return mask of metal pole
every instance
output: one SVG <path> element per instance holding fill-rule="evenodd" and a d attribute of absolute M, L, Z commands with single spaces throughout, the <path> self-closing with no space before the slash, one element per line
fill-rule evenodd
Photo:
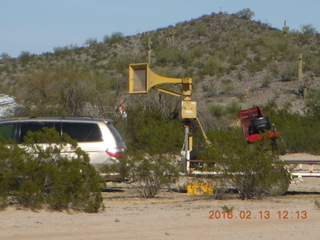
<path fill-rule="evenodd" d="M 185 125 L 185 157 L 184 172 L 187 173 L 189 172 L 190 168 L 190 148 L 192 143 L 189 141 L 191 140 L 190 137 L 190 129 L 189 125 Z"/>
<path fill-rule="evenodd" d="M 181 165 L 182 163 L 181 169 L 183 173 L 187 174 L 189 169 L 189 163 L 190 165 L 189 159 L 190 161 L 189 144 L 189 136 L 190 130 L 188 125 L 184 125 L 185 129 L 184 147 L 182 152 Z"/>

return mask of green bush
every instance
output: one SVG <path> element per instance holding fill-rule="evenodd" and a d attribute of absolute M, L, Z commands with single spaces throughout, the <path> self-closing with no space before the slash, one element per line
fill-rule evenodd
<path fill-rule="evenodd" d="M 88 212 L 96 212 L 102 207 L 102 201 L 100 181 L 100 177 L 92 165 L 88 164 L 90 160 L 87 154 L 77 147 L 75 141 L 68 141 L 68 145 L 74 146 L 74 156 L 70 157 L 62 155 L 62 150 L 67 144 L 56 140 L 59 135 L 54 129 L 44 129 L 39 132 L 29 133 L 27 139 L 25 139 L 26 144 L 23 149 L 15 143 L 1 142 L 0 147 L 2 153 L 0 157 L 0 182 L 2 189 L 0 198 L 2 201 L 1 205 L 4 206 L 8 204 L 7 199 L 11 202 L 28 208 L 35 209 L 40 208 L 46 205 L 51 209 L 56 210 L 66 210 L 71 209 Z M 51 143 L 48 147 L 44 148 L 33 143 L 42 142 Z"/>
<path fill-rule="evenodd" d="M 315 38 L 317 34 L 316 28 L 315 28 L 310 24 L 306 25 L 303 25 L 301 28 L 301 32 L 296 32 L 296 36 L 298 44 L 303 45 L 307 45 L 312 43 L 312 42 Z"/>
<path fill-rule="evenodd" d="M 263 70 L 263 67 L 267 64 L 263 62 L 265 61 L 261 61 L 260 57 L 259 56 L 255 56 L 257 57 L 254 57 L 254 59 L 249 59 L 246 64 L 246 66 L 247 70 L 251 73 L 256 73 Z"/>
<path fill-rule="evenodd" d="M 226 183 L 239 191 L 239 197 L 242 199 L 261 198 L 268 195 L 283 193 L 287 190 L 290 175 L 287 171 L 283 162 L 279 160 L 278 154 L 271 151 L 271 141 L 265 141 L 255 144 L 250 144 L 246 143 L 242 134 L 240 128 L 232 128 L 227 131 L 213 131 L 208 134 L 212 143 L 206 150 L 201 153 L 201 158 L 205 160 L 205 166 L 204 170 L 215 171 L 220 172 Z"/>
<path fill-rule="evenodd" d="M 171 120 L 161 116 L 160 112 L 155 110 L 150 110 L 144 111 L 138 108 L 133 109 L 128 109 L 128 118 L 125 120 L 117 123 L 117 128 L 121 131 L 123 136 L 126 140 L 126 144 L 128 145 L 128 149 L 129 153 L 138 151 L 139 152 L 146 152 L 150 154 L 159 154 L 171 152 L 179 152 L 183 143 L 184 135 L 184 131 L 182 123 L 176 119 Z"/>
<path fill-rule="evenodd" d="M 162 155 L 155 155 L 147 157 L 137 156 L 131 157 L 127 164 L 130 170 L 129 172 L 128 179 L 131 184 L 134 188 L 142 197 L 151 198 L 155 197 L 163 187 L 168 186 L 177 180 L 179 175 L 178 172 L 177 160 L 171 157 Z"/>
<path fill-rule="evenodd" d="M 245 8 L 241 10 L 234 14 L 238 17 L 242 19 L 250 20 L 254 17 L 255 13 L 248 8 Z"/>
<path fill-rule="evenodd" d="M 106 35 L 106 36 L 103 37 L 103 42 L 107 44 L 112 45 L 119 43 L 124 39 L 124 34 L 120 32 L 115 32 L 111 34 L 111 36 Z"/>
<path fill-rule="evenodd" d="M 26 51 L 22 51 L 18 58 L 19 58 L 19 61 L 20 59 L 22 65 L 25 66 L 32 60 L 33 56 L 30 52 Z"/>
<path fill-rule="evenodd" d="M 225 110 L 224 106 L 223 106 L 220 104 L 211 104 L 209 107 L 209 111 L 212 115 L 213 116 L 217 118 L 218 119 L 222 118 L 221 117 L 225 115 Z"/>
<path fill-rule="evenodd" d="M 283 33 L 281 32 L 273 31 L 275 32 L 271 32 L 264 34 L 262 34 L 259 39 L 261 47 L 262 46 L 264 47 L 260 49 L 262 57 L 272 60 L 271 59 L 277 57 L 277 59 L 286 59 L 290 52 L 290 51 L 294 51 L 294 47 L 292 46 L 291 45 L 288 39 L 283 37 Z"/>
<path fill-rule="evenodd" d="M 207 32 L 208 34 L 208 29 L 205 25 L 201 24 L 196 24 L 194 27 L 195 34 L 197 37 L 206 36 Z"/>
<path fill-rule="evenodd" d="M 181 50 L 177 48 L 174 48 L 165 46 L 163 47 L 159 47 L 155 49 L 156 61 L 157 65 L 162 66 L 166 66 L 168 65 L 177 67 L 178 66 L 188 67 L 192 61 L 191 54 L 187 51 Z"/>
<path fill-rule="evenodd" d="M 228 57 L 228 62 L 233 65 L 238 65 L 242 63 L 243 63 L 247 56 L 247 46 L 248 44 L 244 41 L 240 41 L 242 42 L 237 42 L 230 46 L 226 49 Z"/>
<path fill-rule="evenodd" d="M 217 76 L 221 76 L 226 73 L 226 68 L 224 67 L 224 63 L 219 59 L 216 57 L 212 57 L 205 59 L 203 64 L 204 64 L 203 68 L 200 71 L 201 76 L 202 75 Z"/>
<path fill-rule="evenodd" d="M 317 119 L 319 120 L 320 118 L 320 89 L 314 89 L 310 91 L 309 91 L 307 96 L 306 103 L 307 114 L 310 118 Z"/>
<path fill-rule="evenodd" d="M 263 107 L 264 115 L 268 117 L 275 126 L 276 130 L 279 131 L 286 146 L 288 152 L 306 152 L 316 154 L 320 154 L 320 122 L 316 115 L 315 116 L 309 108 L 309 116 L 303 116 L 298 113 L 293 113 L 289 111 L 285 108 L 283 109 L 279 109 L 275 106 L 270 103 L 269 105 Z M 316 110 L 317 106 L 317 101 L 314 106 L 311 102 L 310 108 L 313 106 Z M 314 113 L 317 114 L 317 111 Z"/>
<path fill-rule="evenodd" d="M 241 105 L 239 101 L 232 101 L 226 105 L 218 104 L 213 104 L 209 106 L 209 111 L 212 115 L 218 119 L 222 119 L 223 117 L 233 120 L 238 118 L 240 109 L 241 109 Z"/>

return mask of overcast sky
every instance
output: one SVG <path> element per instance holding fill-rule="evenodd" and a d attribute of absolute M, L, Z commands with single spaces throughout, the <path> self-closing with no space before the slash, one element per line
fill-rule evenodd
<path fill-rule="evenodd" d="M 255 14 L 253 20 L 258 20 L 281 30 L 285 20 L 290 29 L 301 30 L 302 26 L 310 24 L 319 32 L 320 28 L 320 0 L 270 0 L 266 1 L 258 0 L 143 0 L 0 0 L 0 54 L 6 53 L 13 57 L 19 56 L 22 51 L 34 54 L 41 54 L 47 52 L 53 52 L 54 48 L 72 45 L 83 46 L 87 39 L 96 38 L 100 43 L 104 36 L 117 32 L 121 32 L 126 36 L 153 30 L 200 17 L 206 14 L 224 12 L 232 14 L 246 8 L 250 8 Z"/>

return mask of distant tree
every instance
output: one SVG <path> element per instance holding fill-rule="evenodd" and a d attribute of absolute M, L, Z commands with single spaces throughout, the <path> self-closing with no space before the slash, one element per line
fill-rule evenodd
<path fill-rule="evenodd" d="M 315 35 L 317 32 L 315 27 L 314 27 L 310 24 L 302 26 L 301 30 L 303 34 L 311 35 Z"/>
<path fill-rule="evenodd" d="M 113 32 L 111 36 L 106 35 L 105 37 L 104 35 L 103 42 L 106 43 L 107 43 L 111 45 L 116 43 L 122 40 L 124 36 L 123 33 L 119 32 L 115 32 L 114 34 Z"/>
<path fill-rule="evenodd" d="M 242 19 L 244 19 L 251 20 L 254 16 L 255 15 L 253 11 L 252 12 L 249 8 L 245 8 L 245 9 L 238 11 L 235 15 Z"/>
<path fill-rule="evenodd" d="M 89 38 L 89 40 L 88 38 L 84 44 L 87 46 L 93 46 L 97 44 L 98 44 L 98 42 L 96 38 Z"/>
<path fill-rule="evenodd" d="M 26 51 L 22 51 L 18 58 L 19 58 L 19 59 L 22 63 L 23 64 L 27 64 L 32 58 L 32 54 L 30 52 Z"/>
<path fill-rule="evenodd" d="M 306 25 L 304 25 L 301 27 L 301 31 L 294 31 L 296 39 L 298 45 L 307 45 L 311 44 L 316 41 L 316 37 L 317 33 L 316 28 L 315 28 L 310 24 Z"/>
<path fill-rule="evenodd" d="M 314 89 L 316 90 L 309 91 L 308 96 L 307 94 L 306 105 L 306 111 L 308 116 L 312 118 L 320 119 L 320 90 L 318 89 Z"/>
<path fill-rule="evenodd" d="M 3 52 L 1 55 L 1 59 L 5 61 L 6 60 L 12 59 L 11 58 L 11 56 L 7 53 Z"/>

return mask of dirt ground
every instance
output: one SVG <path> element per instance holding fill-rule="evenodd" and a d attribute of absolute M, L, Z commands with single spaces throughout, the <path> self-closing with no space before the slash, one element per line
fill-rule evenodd
<path fill-rule="evenodd" d="M 310 240 L 319 239 L 320 211 L 315 204 L 315 200 L 320 200 L 320 178 L 303 178 L 304 182 L 298 181 L 292 183 L 287 194 L 280 197 L 270 197 L 263 200 L 241 200 L 237 199 L 221 200 L 209 199 L 203 196 L 188 195 L 187 193 L 165 192 L 153 199 L 141 199 L 130 189 L 122 188 L 115 184 L 110 184 L 107 191 L 103 193 L 104 198 L 105 210 L 96 214 L 57 212 L 52 212 L 45 210 L 35 212 L 28 210 L 21 210 L 11 207 L 0 213 L 0 240 L 35 240 L 39 239 L 70 240 L 121 239 L 125 240 L 132 239 L 176 239 L 242 239 L 286 239 L 297 240 L 306 239 Z M 231 214 L 223 213 L 223 206 L 233 210 Z"/>

